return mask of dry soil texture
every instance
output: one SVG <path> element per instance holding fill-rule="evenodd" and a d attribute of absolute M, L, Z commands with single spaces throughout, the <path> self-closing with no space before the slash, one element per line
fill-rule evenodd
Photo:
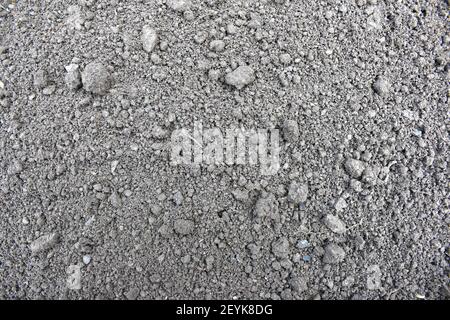
<path fill-rule="evenodd" d="M 25 0 L 0 2 L 0 299 L 182 299 L 444 299 L 448 297 L 449 191 L 449 3 L 443 0 L 324 0 L 320 1 L 274 0 Z M 171 134 L 177 129 L 192 130 L 195 121 L 207 128 L 279 129 L 280 170 L 269 176 L 262 175 L 257 164 L 175 164 L 171 163 Z"/>

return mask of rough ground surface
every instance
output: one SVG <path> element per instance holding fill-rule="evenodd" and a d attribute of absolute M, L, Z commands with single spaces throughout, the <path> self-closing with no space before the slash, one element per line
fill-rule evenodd
<path fill-rule="evenodd" d="M 448 297 L 449 181 L 448 89 L 450 32 L 447 0 L 324 0 L 320 1 L 246 0 L 98 0 L 20 1 L 2 0 L 0 12 L 0 298 L 7 299 L 101 299 L 231 298 L 236 299 L 441 299 Z M 171 132 L 177 128 L 190 128 L 197 119 L 206 127 L 278 128 L 282 131 L 281 168 L 277 174 L 265 178 L 255 166 L 172 166 L 169 161 Z"/>

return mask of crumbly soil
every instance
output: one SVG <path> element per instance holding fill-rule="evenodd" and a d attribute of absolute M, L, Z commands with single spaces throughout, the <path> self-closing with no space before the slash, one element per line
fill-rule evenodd
<path fill-rule="evenodd" d="M 450 25 L 448 0 L 333 0 L 311 1 L 277 0 L 56 0 L 24 1 L 2 0 L 0 12 L 0 299 L 448 299 L 449 208 L 449 131 L 448 122 Z M 254 165 L 170 165 L 170 143 L 172 130 L 192 127 L 197 120 L 206 128 L 280 129 L 280 171 L 267 177 Z"/>

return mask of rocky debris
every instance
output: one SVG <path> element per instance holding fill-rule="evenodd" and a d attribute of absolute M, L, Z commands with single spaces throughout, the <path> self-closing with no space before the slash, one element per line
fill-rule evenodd
<path fill-rule="evenodd" d="M 74 29 L 77 30 L 81 30 L 83 29 L 83 25 L 85 22 L 85 20 L 82 14 L 80 6 L 74 5 L 72 5 L 67 8 L 67 13 L 68 15 L 66 19 L 66 23 L 69 27 Z"/>
<path fill-rule="evenodd" d="M 341 262 L 345 259 L 346 253 L 343 248 L 342 249 L 339 245 L 332 243 L 326 246 L 324 250 L 323 262 L 326 264 L 336 264 Z"/>
<path fill-rule="evenodd" d="M 391 85 L 389 81 L 384 77 L 382 76 L 378 76 L 375 81 L 373 85 L 373 88 L 375 92 L 379 95 L 384 97 L 388 95 L 390 93 L 391 89 Z"/>
<path fill-rule="evenodd" d="M 381 288 L 381 277 L 382 275 L 380 267 L 377 265 L 372 265 L 367 268 L 367 289 L 370 290 L 377 290 Z"/>
<path fill-rule="evenodd" d="M 112 78 L 108 70 L 102 63 L 94 61 L 88 64 L 84 69 L 82 73 L 82 81 L 84 89 L 89 92 L 100 95 L 104 95 L 108 92 L 111 87 L 112 83 Z"/>
<path fill-rule="evenodd" d="M 272 194 L 265 194 L 260 196 L 255 205 L 254 212 L 256 217 L 261 218 L 268 217 L 274 220 L 278 220 L 279 218 L 278 207 L 278 203 L 274 195 Z"/>
<path fill-rule="evenodd" d="M 42 90 L 42 93 L 45 95 L 51 95 L 55 92 L 56 88 L 56 86 L 54 85 L 50 85 L 46 87 Z"/>
<path fill-rule="evenodd" d="M 289 242 L 287 238 L 283 237 L 282 237 L 272 243 L 272 252 L 275 256 L 276 257 L 281 259 L 286 258 L 288 257 L 289 253 Z"/>
<path fill-rule="evenodd" d="M 51 234 L 47 234 L 43 235 L 35 240 L 30 244 L 30 248 L 33 254 L 48 250 L 52 248 L 59 242 L 60 238 L 58 233 L 49 233 Z"/>
<path fill-rule="evenodd" d="M 225 47 L 225 42 L 221 40 L 215 40 L 211 41 L 209 46 L 212 51 L 216 52 L 220 52 L 224 51 Z"/>
<path fill-rule="evenodd" d="M 84 254 L 91 253 L 93 250 L 95 243 L 89 238 L 85 237 L 81 237 L 75 245 L 75 247 L 80 253 Z"/>
<path fill-rule="evenodd" d="M 176 191 L 173 196 L 173 200 L 176 205 L 178 206 L 182 205 L 184 198 L 181 192 L 180 191 Z"/>
<path fill-rule="evenodd" d="M 91 256 L 89 255 L 84 255 L 82 259 L 84 264 L 86 265 L 90 264 L 91 260 Z"/>
<path fill-rule="evenodd" d="M 261 249 L 260 246 L 259 246 L 254 243 L 251 243 L 247 245 L 247 248 L 249 252 L 252 259 L 258 259 L 261 253 Z"/>
<path fill-rule="evenodd" d="M 356 192 L 362 192 L 363 189 L 361 181 L 354 179 L 353 178 L 350 182 L 350 187 Z"/>
<path fill-rule="evenodd" d="M 383 15 L 379 7 L 372 7 L 367 11 L 371 12 L 371 13 L 367 19 L 367 30 L 370 31 L 377 31 L 382 30 L 383 26 Z"/>
<path fill-rule="evenodd" d="M 297 246 L 298 249 L 302 250 L 307 248 L 310 247 L 310 244 L 308 240 L 304 239 L 298 241 L 296 246 Z"/>
<path fill-rule="evenodd" d="M 173 234 L 173 229 L 170 225 L 166 224 L 164 224 L 158 229 L 158 233 L 163 237 L 166 238 L 170 238 Z"/>
<path fill-rule="evenodd" d="M 249 194 L 248 190 L 244 189 L 235 189 L 237 190 L 233 190 L 232 195 L 233 193 L 233 196 L 237 201 L 246 202 L 249 200 Z M 258 216 L 258 212 L 256 215 Z"/>
<path fill-rule="evenodd" d="M 378 170 L 373 167 L 369 166 L 367 166 L 363 172 L 361 181 L 362 180 L 365 184 L 366 183 L 370 185 L 374 185 L 377 183 L 378 177 Z"/>
<path fill-rule="evenodd" d="M 127 292 L 126 293 L 125 295 L 128 300 L 136 300 L 138 298 L 140 291 L 138 288 L 134 287 Z"/>
<path fill-rule="evenodd" d="M 19 174 L 23 171 L 23 167 L 22 162 L 17 159 L 14 159 L 8 166 L 7 171 L 8 175 L 12 175 Z"/>
<path fill-rule="evenodd" d="M 338 213 L 343 211 L 348 205 L 344 197 L 340 197 L 336 202 L 335 205 L 335 209 Z"/>
<path fill-rule="evenodd" d="M 251 67 L 247 66 L 241 66 L 239 67 L 233 71 L 227 74 L 225 78 L 225 81 L 228 85 L 233 86 L 238 89 L 242 89 L 246 86 L 254 82 L 255 78 L 255 74 L 253 69 Z"/>
<path fill-rule="evenodd" d="M 145 25 L 142 30 L 141 39 L 142 45 L 144 50 L 149 53 L 153 51 L 158 41 L 158 35 L 155 29 L 148 25 Z"/>
<path fill-rule="evenodd" d="M 323 220 L 324 224 L 332 231 L 335 233 L 342 234 L 346 232 L 346 226 L 344 222 L 336 216 L 329 214 L 325 216 L 325 218 Z"/>
<path fill-rule="evenodd" d="M 122 200 L 120 196 L 119 196 L 117 192 L 113 191 L 109 197 L 109 200 L 111 204 L 114 208 L 118 208 L 122 206 Z"/>
<path fill-rule="evenodd" d="M 289 143 L 294 143 L 298 141 L 299 137 L 299 130 L 298 123 L 294 120 L 286 120 L 283 124 L 283 129 L 282 131 L 284 139 Z"/>
<path fill-rule="evenodd" d="M 162 140 L 168 137 L 168 132 L 161 127 L 157 125 L 155 126 L 154 126 L 151 132 L 151 137 L 155 139 Z"/>
<path fill-rule="evenodd" d="M 284 65 L 288 65 L 292 62 L 292 58 L 290 54 L 286 53 L 280 55 L 280 62 Z"/>
<path fill-rule="evenodd" d="M 306 202 L 308 195 L 309 189 L 307 184 L 295 181 L 292 181 L 289 187 L 288 194 L 288 200 L 294 204 L 298 204 Z"/>
<path fill-rule="evenodd" d="M 70 90 L 76 90 L 82 87 L 81 74 L 79 70 L 79 66 L 76 64 L 71 64 L 65 67 L 66 70 L 65 81 L 65 82 L 67 86 Z"/>
<path fill-rule="evenodd" d="M 213 268 L 214 264 L 214 260 L 215 260 L 213 256 L 209 256 L 205 258 L 206 267 L 207 271 L 211 271 Z"/>
<path fill-rule="evenodd" d="M 175 232 L 181 235 L 188 235 L 193 232 L 194 228 L 194 222 L 190 220 L 184 219 L 177 219 L 174 224 L 174 228 Z"/>
<path fill-rule="evenodd" d="M 46 87 L 48 83 L 48 76 L 46 71 L 42 69 L 40 69 L 34 73 L 33 83 L 36 88 L 38 89 L 42 89 Z"/>
<path fill-rule="evenodd" d="M 187 10 L 190 9 L 191 5 L 191 0 L 166 0 L 166 3 L 169 8 L 176 11 L 180 11 L 182 12 Z"/>
<path fill-rule="evenodd" d="M 352 286 L 355 281 L 354 277 L 353 276 L 349 276 L 345 278 L 342 282 L 342 284 L 344 287 L 348 287 Z"/>
<path fill-rule="evenodd" d="M 78 265 L 71 265 L 67 268 L 66 272 L 68 275 L 68 277 L 66 281 L 67 288 L 70 290 L 80 290 L 81 288 L 81 267 Z"/>
<path fill-rule="evenodd" d="M 307 291 L 308 289 L 308 283 L 306 277 L 294 276 L 289 279 L 289 284 L 292 290 L 297 293 L 301 293 Z"/>
<path fill-rule="evenodd" d="M 194 36 L 194 40 L 196 44 L 201 44 L 205 42 L 208 37 L 208 33 L 204 31 L 198 31 Z"/>
<path fill-rule="evenodd" d="M 354 159 L 347 159 L 347 161 L 345 163 L 345 168 L 347 172 L 352 178 L 359 179 L 364 171 L 365 167 L 365 165 L 362 161 Z"/>
<path fill-rule="evenodd" d="M 111 168 L 110 170 L 113 175 L 116 170 L 119 163 L 119 161 L 118 160 L 114 160 L 112 161 L 111 162 Z"/>

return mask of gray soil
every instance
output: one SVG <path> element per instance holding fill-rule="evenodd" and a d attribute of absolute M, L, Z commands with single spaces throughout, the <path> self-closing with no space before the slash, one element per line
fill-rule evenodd
<path fill-rule="evenodd" d="M 446 299 L 449 294 L 449 129 L 448 122 L 450 25 L 448 0 L 333 0 L 311 1 L 277 0 L 48 0 L 24 1 L 1 0 L 0 15 L 0 298 L 5 299 L 382 299 Z M 175 166 L 170 164 L 170 137 L 174 129 L 193 127 L 194 121 L 201 121 L 204 127 L 281 129 L 281 169 L 273 176 L 263 176 L 255 165 L 209 165 Z"/>

